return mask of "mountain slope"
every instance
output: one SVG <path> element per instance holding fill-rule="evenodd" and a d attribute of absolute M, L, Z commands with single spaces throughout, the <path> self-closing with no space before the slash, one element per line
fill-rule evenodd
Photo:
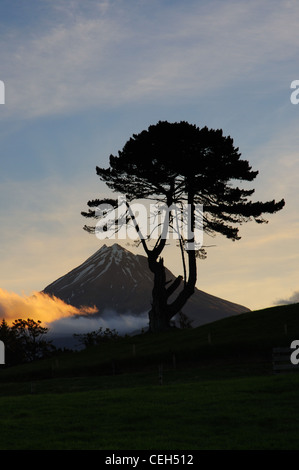
<path fill-rule="evenodd" d="M 96 306 L 100 313 L 107 309 L 116 311 L 120 313 L 130 312 L 136 314 L 147 311 L 150 306 L 152 283 L 152 277 L 147 265 L 147 259 L 141 256 L 137 256 L 116 244 L 111 247 L 103 246 L 83 263 L 45 288 L 44 293 L 53 294 L 66 302 L 76 307 L 85 306 Z"/>
<path fill-rule="evenodd" d="M 139 255 L 135 255 L 117 244 L 110 247 L 104 245 L 95 253 L 79 266 L 69 272 L 46 287 L 43 292 L 55 296 L 76 307 L 85 306 L 96 306 L 99 311 L 98 315 L 102 315 L 106 311 L 111 311 L 121 314 L 129 313 L 135 315 L 139 315 L 149 312 L 151 304 L 151 295 L 153 284 L 153 276 L 148 267 L 147 257 Z M 193 327 L 212 322 L 225 317 L 249 311 L 246 307 L 237 304 L 214 296 L 195 288 L 195 292 L 182 310 L 192 321 Z M 174 275 L 166 268 L 167 280 L 174 279 Z"/>

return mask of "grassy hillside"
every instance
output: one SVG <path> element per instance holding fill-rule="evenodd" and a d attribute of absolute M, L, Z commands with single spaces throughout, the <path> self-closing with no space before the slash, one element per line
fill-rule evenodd
<path fill-rule="evenodd" d="M 264 449 L 299 449 L 298 373 L 276 375 L 272 374 L 271 353 L 273 346 L 289 345 L 292 340 L 299 339 L 299 304 L 251 312 L 190 330 L 175 330 L 159 335 L 141 335 L 75 353 L 64 353 L 53 359 L 0 370 L 0 450 L 17 449 L 137 450 Z M 163 376 L 162 387 L 160 380 L 163 363 Z"/>
<path fill-rule="evenodd" d="M 158 367 L 163 364 L 163 371 L 184 371 L 189 368 L 199 370 L 203 378 L 222 377 L 272 373 L 272 365 L 271 361 L 272 347 L 290 345 L 291 341 L 299 338 L 299 304 L 274 307 L 230 317 L 195 329 L 175 330 L 155 335 L 145 334 L 122 339 L 116 342 L 106 343 L 84 351 L 62 354 L 53 359 L 41 361 L 31 364 L 2 369 L 0 377 L 0 382 L 6 381 L 79 376 L 105 376 L 125 374 L 156 372 Z"/>

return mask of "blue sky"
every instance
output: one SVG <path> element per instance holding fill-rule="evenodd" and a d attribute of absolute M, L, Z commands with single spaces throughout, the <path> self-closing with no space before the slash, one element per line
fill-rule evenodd
<path fill-rule="evenodd" d="M 250 187 L 256 188 L 255 199 L 268 200 L 286 198 L 286 208 L 269 219 L 269 224 L 260 226 L 253 222 L 241 227 L 242 241 L 233 243 L 220 237 L 205 243 L 217 245 L 208 251 L 208 258 L 199 264 L 197 285 L 202 290 L 252 308 L 262 308 L 290 298 L 297 300 L 299 266 L 298 237 L 299 106 L 291 103 L 291 82 L 299 78 L 299 55 L 298 44 L 299 4 L 291 0 L 234 1 L 98 0 L 2 0 L 0 6 L 0 79 L 5 83 L 5 104 L 0 106 L 0 288 L 20 294 L 39 290 L 83 261 L 100 246 L 100 241 L 81 230 L 85 222 L 80 214 L 88 200 L 108 191 L 95 174 L 95 165 L 108 166 L 108 157 L 121 149 L 130 136 L 161 120 L 176 121 L 185 120 L 200 127 L 220 128 L 234 139 L 242 154 L 260 174 Z M 165 255 L 166 264 L 174 271 L 180 273 L 181 268 L 173 250 L 169 248 Z"/>

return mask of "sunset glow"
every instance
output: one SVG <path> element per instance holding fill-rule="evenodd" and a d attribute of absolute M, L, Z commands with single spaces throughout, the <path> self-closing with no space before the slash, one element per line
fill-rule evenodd
<path fill-rule="evenodd" d="M 0 289 L 0 317 L 6 320 L 9 325 L 11 325 L 15 319 L 22 318 L 26 319 L 29 318 L 36 321 L 40 320 L 45 325 L 57 320 L 70 317 L 74 315 L 83 315 L 97 312 L 97 309 L 89 307 L 78 309 L 65 303 L 56 297 L 37 292 L 33 292 L 30 296 L 23 295 L 23 296 Z"/>

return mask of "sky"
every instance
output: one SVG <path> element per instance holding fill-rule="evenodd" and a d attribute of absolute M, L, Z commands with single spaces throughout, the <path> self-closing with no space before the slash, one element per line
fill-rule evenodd
<path fill-rule="evenodd" d="M 299 223 L 298 216 L 299 132 L 299 105 L 291 102 L 291 83 L 299 78 L 299 52 L 298 45 L 299 3 L 291 0 L 216 1 L 212 0 L 83 0 L 0 0 L 0 79 L 5 85 L 5 103 L 0 105 L 0 312 L 18 313 L 17 302 L 22 304 L 22 314 L 33 308 L 30 299 L 50 283 L 75 267 L 100 248 L 103 242 L 82 230 L 86 221 L 81 215 L 88 200 L 111 194 L 95 173 L 96 166 L 109 167 L 109 154 L 116 154 L 131 136 L 162 120 L 171 122 L 186 121 L 199 127 L 221 128 L 226 136 L 231 136 L 242 155 L 260 175 L 246 187 L 256 189 L 252 199 L 264 201 L 286 199 L 285 209 L 267 218 L 270 223 L 262 225 L 251 222 L 240 227 L 241 241 L 232 242 L 220 236 L 212 239 L 204 235 L 204 244 L 210 246 L 207 259 L 199 262 L 197 287 L 206 292 L 243 305 L 253 310 L 283 303 L 299 301 Z M 168 246 L 164 256 L 165 264 L 176 274 L 182 273 L 179 252 Z M 60 305 L 52 320 L 62 315 Z M 143 254 L 141 247 L 135 253 Z"/>

